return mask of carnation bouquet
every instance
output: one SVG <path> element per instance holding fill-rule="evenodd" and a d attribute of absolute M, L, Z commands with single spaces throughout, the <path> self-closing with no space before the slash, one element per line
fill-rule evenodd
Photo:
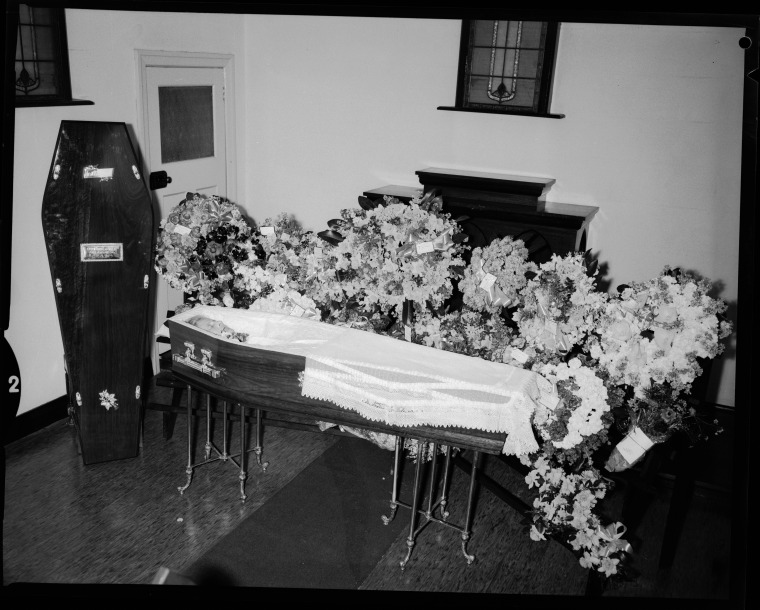
<path fill-rule="evenodd" d="M 179 289 L 189 295 L 189 300 L 206 305 L 233 305 L 235 298 L 231 291 L 233 277 L 232 268 L 236 263 L 246 260 L 253 255 L 249 242 L 251 228 L 236 205 L 214 195 L 209 196 L 188 192 L 186 198 L 173 208 L 160 223 L 155 250 L 155 269 L 171 287 Z"/>
<path fill-rule="evenodd" d="M 508 236 L 495 240 L 483 248 L 479 247 L 473 249 L 470 264 L 465 268 L 463 277 L 457 286 L 462 293 L 464 304 L 476 310 L 499 313 L 503 308 L 518 305 L 521 291 L 525 288 L 528 280 L 527 274 L 538 271 L 535 263 L 528 261 L 528 250 L 522 240 Z"/>

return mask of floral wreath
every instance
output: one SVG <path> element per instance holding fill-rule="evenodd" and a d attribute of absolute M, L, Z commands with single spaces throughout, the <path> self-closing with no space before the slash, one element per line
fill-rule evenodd
<path fill-rule="evenodd" d="M 526 272 L 537 272 L 536 264 L 528 261 L 529 252 L 522 240 L 507 236 L 499 240 L 495 240 L 484 248 L 478 247 L 473 249 L 470 264 L 464 269 L 464 276 L 457 286 L 463 295 L 463 303 L 479 311 L 499 312 L 503 307 L 516 306 L 520 299 L 520 292 L 527 284 Z"/>
<path fill-rule="evenodd" d="M 386 195 L 382 203 L 375 203 L 363 198 L 361 209 L 345 209 L 341 211 L 341 219 L 331 222 L 341 239 L 337 241 L 331 251 L 341 286 L 348 298 L 355 298 L 364 309 L 371 310 L 375 305 L 386 311 L 393 311 L 400 316 L 404 302 L 409 301 L 424 306 L 428 303 L 437 308 L 452 294 L 452 279 L 457 277 L 464 263 L 461 257 L 463 246 L 453 240 L 461 234 L 458 224 L 436 207 L 429 205 L 421 198 L 414 198 L 407 204 Z"/>
<path fill-rule="evenodd" d="M 606 432 L 612 420 L 609 416 L 610 405 L 607 387 L 604 380 L 596 372 L 594 368 L 584 365 L 579 358 L 572 358 L 567 362 L 539 364 L 534 368 L 543 378 L 539 386 L 540 394 L 533 416 L 533 424 L 543 440 L 543 450 L 548 455 L 557 454 L 558 458 L 573 462 L 584 456 L 588 456 L 606 440 Z"/>
<path fill-rule="evenodd" d="M 523 305 L 512 315 L 527 346 L 553 354 L 566 355 L 577 345 L 582 344 L 595 326 L 599 311 L 607 298 L 606 294 L 597 290 L 595 280 L 596 268 L 590 276 L 584 255 L 580 253 L 573 253 L 563 256 L 553 255 L 550 260 L 540 265 L 536 276 L 527 282 L 522 291 Z"/>
<path fill-rule="evenodd" d="M 166 280 L 169 285 L 195 297 L 201 304 L 216 305 L 229 303 L 229 290 L 233 277 L 232 268 L 235 263 L 248 259 L 251 253 L 248 243 L 251 231 L 238 206 L 215 195 L 207 196 L 196 193 L 187 193 L 186 198 L 173 208 L 160 223 L 155 251 L 155 270 Z"/>

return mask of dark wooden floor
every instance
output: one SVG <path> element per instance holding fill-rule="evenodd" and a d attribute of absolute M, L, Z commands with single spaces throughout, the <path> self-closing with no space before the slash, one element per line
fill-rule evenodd
<path fill-rule="evenodd" d="M 265 473 L 257 469 L 251 456 L 246 503 L 240 503 L 237 469 L 220 461 L 197 469 L 191 487 L 181 496 L 176 489 L 185 482 L 186 447 L 185 418 L 180 414 L 173 439 L 163 440 L 160 412 L 146 412 L 143 446 L 138 458 L 85 466 L 78 454 L 74 429 L 64 420 L 6 446 L 5 508 L 3 534 L 3 583 L 150 584 L 161 565 L 181 573 L 217 541 L 255 511 L 336 440 L 336 436 L 270 426 L 265 432 L 265 457 L 271 464 Z M 403 573 L 397 566 L 406 553 L 406 530 L 401 534 L 361 586 L 362 590 L 580 596 L 586 591 L 587 573 L 568 550 L 553 542 L 531 541 L 519 515 L 487 491 L 481 488 L 469 551 L 477 556 L 470 567 L 462 559 L 458 532 L 432 524 L 421 533 L 411 561 Z M 671 491 L 665 479 L 637 529 L 636 566 L 642 573 L 636 581 L 608 585 L 602 597 L 728 600 L 730 594 L 731 524 L 730 493 L 698 486 L 686 518 L 672 569 L 662 572 L 657 566 Z M 487 464 L 489 474 L 530 500 L 529 492 L 519 476 L 493 460 Z M 452 498 L 465 498 L 467 479 L 461 471 L 453 480 Z M 460 517 L 461 502 L 452 505 L 452 521 Z M 403 510 L 397 518 L 409 518 Z"/>

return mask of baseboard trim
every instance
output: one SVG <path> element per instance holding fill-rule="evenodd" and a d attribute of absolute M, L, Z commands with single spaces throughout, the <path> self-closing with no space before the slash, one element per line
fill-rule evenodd
<path fill-rule="evenodd" d="M 25 412 L 16 417 L 11 428 L 4 436 L 4 446 L 40 430 L 56 422 L 68 417 L 68 397 L 64 395 L 38 407 Z"/>

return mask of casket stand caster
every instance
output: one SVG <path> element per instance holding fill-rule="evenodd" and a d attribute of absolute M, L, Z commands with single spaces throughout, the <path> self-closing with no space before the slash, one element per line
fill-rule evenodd
<path fill-rule="evenodd" d="M 451 523 L 447 520 L 450 513 L 446 510 L 448 489 L 451 467 L 451 447 L 445 445 L 443 480 L 439 499 L 435 501 L 438 459 L 438 442 L 429 442 L 430 453 L 433 457 L 430 461 L 430 474 L 426 509 L 420 508 L 422 497 L 422 470 L 425 460 L 420 455 L 421 451 L 419 448 L 415 469 L 414 486 L 411 505 L 399 500 L 399 474 L 402 460 L 404 439 L 400 436 L 396 436 L 392 490 L 391 511 L 389 516 L 382 515 L 383 524 L 387 525 L 393 520 L 399 506 L 410 509 L 411 513 L 406 557 L 400 562 L 400 569 L 404 570 L 412 554 L 418 534 L 432 521 L 461 532 L 461 549 L 468 566 L 474 562 L 475 556 L 467 552 L 467 545 L 471 535 L 472 514 L 476 490 L 477 476 L 481 456 L 480 452 L 474 452 L 470 481 L 467 507 L 464 526 L 459 526 Z M 418 515 L 425 517 L 418 527 Z M 423 441 L 419 440 L 418 448 L 423 446 Z M 440 517 L 434 516 L 440 508 Z"/>
<path fill-rule="evenodd" d="M 181 495 L 190 487 L 195 468 L 217 461 L 228 462 L 239 469 L 238 477 L 239 481 L 241 502 L 245 502 L 247 497 L 245 491 L 245 482 L 247 478 L 246 465 L 246 455 L 250 450 L 255 453 L 258 466 L 265 472 L 270 462 L 262 462 L 261 423 L 261 410 L 256 408 L 256 446 L 250 449 L 246 449 L 246 439 L 245 406 L 238 402 L 238 407 L 240 411 L 240 451 L 235 454 L 228 454 L 227 438 L 228 406 L 227 400 L 222 400 L 223 414 L 222 447 L 221 451 L 212 440 L 211 433 L 211 395 L 206 393 L 206 439 L 204 447 L 204 460 L 193 464 L 192 415 L 193 387 L 187 384 L 187 464 L 186 471 L 187 479 L 185 485 L 177 487 Z M 216 454 L 213 458 L 212 453 Z"/>

